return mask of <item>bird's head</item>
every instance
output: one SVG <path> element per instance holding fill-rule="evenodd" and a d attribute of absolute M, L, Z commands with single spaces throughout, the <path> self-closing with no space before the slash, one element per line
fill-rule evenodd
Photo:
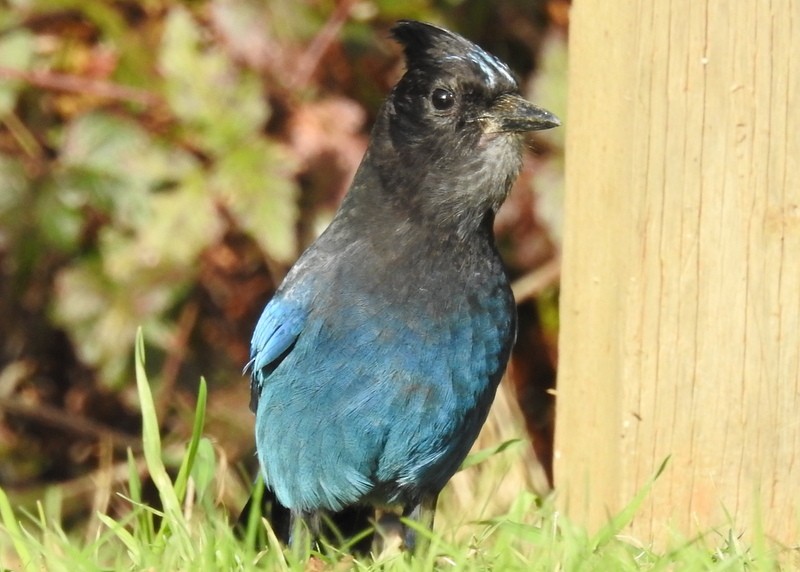
<path fill-rule="evenodd" d="M 459 225 L 479 222 L 489 210 L 494 212 L 501 204 L 518 174 L 521 163 L 521 133 L 551 128 L 560 124 L 555 115 L 521 98 L 517 81 L 507 65 L 475 44 L 458 35 L 430 24 L 403 20 L 392 29 L 393 36 L 404 48 L 406 72 L 393 90 L 382 110 L 373 135 L 372 158 L 378 163 L 384 187 L 400 194 L 394 199 L 408 202 L 418 211 L 435 216 L 441 222 L 453 221 Z"/>

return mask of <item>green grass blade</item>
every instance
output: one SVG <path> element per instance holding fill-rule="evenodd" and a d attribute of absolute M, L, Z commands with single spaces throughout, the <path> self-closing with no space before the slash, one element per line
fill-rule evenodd
<path fill-rule="evenodd" d="M 108 527 L 126 547 L 135 565 L 142 566 L 142 545 L 125 527 L 110 517 L 104 514 L 98 513 L 98 517 L 102 523 Z"/>
<path fill-rule="evenodd" d="M 517 438 L 518 439 L 511 439 L 503 442 L 498 445 L 480 450 L 470 454 L 467 457 L 460 466 L 459 471 L 466 469 L 484 462 L 493 456 L 498 454 L 510 448 L 519 446 L 522 442 L 522 440 Z"/>
<path fill-rule="evenodd" d="M 644 500 L 649 494 L 653 485 L 666 468 L 670 457 L 668 456 L 664 460 L 655 473 L 648 481 L 638 492 L 628 505 L 610 519 L 608 523 L 596 534 L 592 542 L 593 550 L 596 550 L 610 541 L 626 526 L 632 521 L 636 513 Z"/>
<path fill-rule="evenodd" d="M 166 535 L 168 527 L 179 537 L 182 548 L 187 556 L 193 554 L 194 550 L 186 528 L 177 494 L 163 462 L 161 454 L 162 449 L 158 422 L 152 395 L 145 369 L 144 341 L 141 327 L 136 334 L 135 360 L 136 380 L 142 418 L 142 430 L 143 448 L 145 459 L 151 478 L 158 491 L 164 509 L 165 517 L 158 535 Z"/>
<path fill-rule="evenodd" d="M 128 484 L 130 500 L 134 505 L 143 506 L 142 493 L 142 486 L 136 459 L 131 449 L 129 447 L 127 451 L 128 473 Z M 152 512 L 145 510 L 136 510 L 137 532 L 143 541 L 149 544 L 153 541 L 155 534 L 155 529 Z"/>
<path fill-rule="evenodd" d="M 261 529 L 261 525 L 262 517 L 261 510 L 265 486 L 260 471 L 253 487 L 250 500 L 251 508 L 246 525 L 245 542 L 246 546 L 251 547 L 255 547 L 256 543 L 259 539 L 259 533 Z"/>
<path fill-rule="evenodd" d="M 0 487 L 0 517 L 11 538 L 14 548 L 25 569 L 34 569 L 32 556 L 24 539 L 23 534 L 15 515 L 14 511 L 4 490 Z"/>
<path fill-rule="evenodd" d="M 128 479 L 128 486 L 130 498 L 137 503 L 142 503 L 142 488 L 141 481 L 137 467 L 136 459 L 131 449 L 127 448 Z"/>
<path fill-rule="evenodd" d="M 192 464 L 191 475 L 194 487 L 194 502 L 204 502 L 210 500 L 208 493 L 214 481 L 216 471 L 218 466 L 215 449 L 210 439 L 204 437 L 199 439 L 194 460 Z"/>
<path fill-rule="evenodd" d="M 174 489 L 179 502 L 183 502 L 186 492 L 187 484 L 196 456 L 204 425 L 207 399 L 207 385 L 205 379 L 201 376 L 194 419 L 192 435 L 176 479 Z"/>

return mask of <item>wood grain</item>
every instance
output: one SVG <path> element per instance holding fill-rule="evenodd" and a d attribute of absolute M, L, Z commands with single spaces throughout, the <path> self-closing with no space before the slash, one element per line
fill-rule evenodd
<path fill-rule="evenodd" d="M 800 3 L 793 0 L 724 3 L 687 0 L 664 2 L 575 0 L 571 16 L 565 223 L 555 464 L 556 487 L 563 510 L 594 529 L 629 502 L 668 455 L 672 458 L 634 522 L 633 533 L 647 539 L 665 538 L 670 530 L 690 535 L 716 527 L 751 533 L 760 521 L 770 536 L 788 543 L 797 542 L 800 507 L 800 68 Z"/>

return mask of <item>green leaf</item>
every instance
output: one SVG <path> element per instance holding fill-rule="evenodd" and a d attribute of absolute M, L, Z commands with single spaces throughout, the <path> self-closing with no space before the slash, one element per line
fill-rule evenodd
<path fill-rule="evenodd" d="M 96 169 L 100 171 L 117 174 L 128 174 L 144 171 L 138 161 L 152 142 L 147 132 L 131 121 L 101 112 L 94 112 L 79 117 L 71 122 L 66 130 L 62 146 L 61 162 L 66 165 L 79 165 Z"/>
<path fill-rule="evenodd" d="M 101 245 L 105 272 L 113 281 L 130 284 L 141 282 L 146 286 L 165 280 L 176 285 L 187 283 L 195 276 L 198 257 L 203 250 L 217 241 L 222 233 L 222 222 L 218 216 L 212 197 L 203 186 L 199 175 L 187 179 L 178 187 L 152 196 L 143 210 L 145 216 L 132 232 L 124 227 L 105 228 L 101 235 Z"/>
<path fill-rule="evenodd" d="M 16 70 L 26 70 L 30 68 L 33 59 L 35 37 L 25 29 L 19 28 L 8 32 L 0 36 L 0 67 L 8 68 Z M 1 79 L 0 84 L 0 117 L 12 111 L 15 107 L 17 95 L 24 83 L 18 80 L 10 79 Z"/>
<path fill-rule="evenodd" d="M 102 381 L 112 386 L 122 382 L 130 360 L 123 348 L 132 343 L 136 325 L 144 324 L 155 341 L 164 343 L 171 323 L 167 313 L 195 279 L 199 254 L 220 237 L 221 224 L 213 198 L 206 190 L 202 172 L 196 160 L 180 149 L 168 147 L 131 121 L 103 113 L 91 113 L 74 120 L 66 130 L 59 168 L 52 183 L 43 186 L 35 212 L 45 237 L 62 248 L 74 247 L 83 231 L 86 212 L 103 213 L 111 220 L 99 230 L 96 256 L 80 258 L 59 273 L 53 307 L 55 320 L 67 329 L 83 362 L 99 368 Z"/>
<path fill-rule="evenodd" d="M 100 112 L 86 114 L 71 122 L 64 133 L 60 163 L 63 169 L 58 172 L 58 185 L 65 192 L 78 192 L 85 203 L 105 210 L 110 207 L 115 218 L 127 225 L 140 226 L 149 224 L 149 208 L 151 195 L 166 186 L 172 186 L 199 170 L 197 162 L 186 152 L 160 143 L 141 127 L 132 121 Z"/>
<path fill-rule="evenodd" d="M 0 153 L 0 221 L 3 225 L 12 223 L 18 218 L 17 210 L 20 206 L 24 206 L 29 190 L 29 181 L 23 167 L 18 161 L 11 157 Z M 0 233 L 4 232 L 0 229 Z"/>
<path fill-rule="evenodd" d="M 40 188 L 34 210 L 36 219 L 36 226 L 48 244 L 60 250 L 68 252 L 73 251 L 77 248 L 84 226 L 84 214 L 82 210 L 83 201 L 81 197 L 68 189 L 62 189 L 51 183 L 44 185 Z"/>
<path fill-rule="evenodd" d="M 276 148 L 259 139 L 255 139 L 221 157 L 210 176 L 209 185 L 211 190 L 228 208 L 240 227 L 251 235 L 270 256 L 278 261 L 291 262 L 296 256 L 297 245 L 295 232 L 296 222 L 299 215 L 297 205 L 297 190 L 291 177 L 291 162 Z"/>
<path fill-rule="evenodd" d="M 183 285 L 181 281 L 171 281 L 168 274 L 155 279 L 142 273 L 132 282 L 117 282 L 109 278 L 98 258 L 85 258 L 78 263 L 61 271 L 57 277 L 52 311 L 54 321 L 67 329 L 70 333 L 79 356 L 84 363 L 98 368 L 101 380 L 112 387 L 125 382 L 130 357 L 119 348 L 129 347 L 133 342 L 136 325 L 142 323 L 155 338 L 163 343 L 168 337 L 164 314 L 173 304 Z"/>
<path fill-rule="evenodd" d="M 210 151 L 220 153 L 237 146 L 243 138 L 260 131 L 268 115 L 265 101 L 258 78 L 254 75 L 238 69 L 223 52 L 216 50 L 206 50 L 201 41 L 201 31 L 189 13 L 180 6 L 171 10 L 167 18 L 163 35 L 159 66 L 165 79 L 167 100 L 173 111 Z"/>
<path fill-rule="evenodd" d="M 200 143 L 213 158 L 208 186 L 215 198 L 232 214 L 238 226 L 250 234 L 273 259 L 290 263 L 296 256 L 295 228 L 298 215 L 293 164 L 277 145 L 270 143 L 260 134 L 268 113 L 260 82 L 255 75 L 239 68 L 223 53 L 206 49 L 202 41 L 201 29 L 184 8 L 174 8 L 168 16 L 163 36 L 160 58 L 160 68 L 165 79 L 167 100 L 191 139 Z"/>

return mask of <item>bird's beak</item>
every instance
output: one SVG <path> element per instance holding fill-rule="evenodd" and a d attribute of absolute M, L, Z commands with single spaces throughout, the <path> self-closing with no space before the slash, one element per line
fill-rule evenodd
<path fill-rule="evenodd" d="M 519 133 L 549 129 L 561 125 L 560 120 L 550 112 L 529 102 L 517 94 L 504 94 L 497 98 L 487 114 L 480 116 L 480 120 L 484 133 L 505 133 L 514 132 Z"/>

